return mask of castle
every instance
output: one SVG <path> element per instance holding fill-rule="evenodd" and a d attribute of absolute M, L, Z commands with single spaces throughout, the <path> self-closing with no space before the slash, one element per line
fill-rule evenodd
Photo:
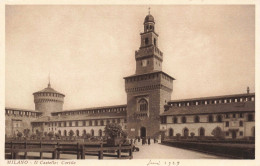
<path fill-rule="evenodd" d="M 85 108 L 74 110 L 63 110 L 63 104 L 65 95 L 53 89 L 49 83 L 47 88 L 34 93 L 35 110 L 28 110 L 11 108 L 5 107 L 5 121 L 6 129 L 5 133 L 7 137 L 11 137 L 27 128 L 34 133 L 38 131 L 60 133 L 61 136 L 68 136 L 68 132 L 72 130 L 79 136 L 89 133 L 93 136 L 104 136 L 104 129 L 107 124 L 112 123 L 117 123 L 121 125 L 123 129 L 127 131 L 129 138 L 139 136 L 144 137 L 148 136 L 152 137 L 156 137 L 163 133 L 170 137 L 179 134 L 182 136 L 190 136 L 192 132 L 196 136 L 212 136 L 212 131 L 216 130 L 225 132 L 225 137 L 230 138 L 235 138 L 254 137 L 255 133 L 255 94 L 248 91 L 244 94 L 230 95 L 179 100 L 171 100 L 174 78 L 166 73 L 162 71 L 163 54 L 158 47 L 158 35 L 155 30 L 155 21 L 153 16 L 149 13 L 144 20 L 144 32 L 140 34 L 141 42 L 140 48 L 135 52 L 136 68 L 135 74 L 125 77 L 125 90 L 127 94 L 127 100 L 125 105 L 120 105 L 90 108 Z"/>

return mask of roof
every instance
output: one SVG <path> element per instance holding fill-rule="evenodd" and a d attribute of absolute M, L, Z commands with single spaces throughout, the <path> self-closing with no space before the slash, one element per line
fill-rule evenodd
<path fill-rule="evenodd" d="M 150 14 L 148 14 L 145 18 L 144 23 L 149 22 L 154 22 L 154 17 Z"/>
<path fill-rule="evenodd" d="M 50 122 L 65 121 L 82 120 L 87 120 L 102 119 L 106 119 L 121 118 L 125 118 L 126 116 L 126 112 L 120 112 L 116 113 L 108 113 L 90 114 L 82 114 L 78 115 L 62 116 L 45 116 L 41 117 L 34 121 L 32 122 Z"/>
<path fill-rule="evenodd" d="M 112 108 L 127 107 L 127 106 L 125 103 L 124 105 L 120 105 L 108 106 L 94 107 L 86 108 L 76 109 L 66 110 L 59 112 L 52 112 L 55 113 L 61 113 L 65 112 L 78 111 L 92 110 L 103 109 Z"/>
<path fill-rule="evenodd" d="M 65 95 L 57 91 L 50 87 L 52 86 L 49 84 L 48 83 L 48 87 L 40 91 L 34 93 L 32 94 L 43 93 L 47 92 L 50 93 L 55 93 L 65 96 Z"/>
<path fill-rule="evenodd" d="M 245 102 L 240 102 L 234 103 L 236 102 L 230 103 L 215 104 L 203 105 L 186 106 L 180 107 L 170 107 L 169 110 L 161 114 L 161 116 L 170 115 L 185 115 L 204 114 L 225 113 L 234 112 L 248 112 L 255 111 L 255 102 L 253 101 L 249 101 Z"/>
<path fill-rule="evenodd" d="M 42 112 L 40 111 L 35 110 L 23 109 L 17 108 L 5 107 L 5 110 L 10 110 L 23 111 L 35 112 L 39 113 L 37 112 Z"/>
<path fill-rule="evenodd" d="M 203 97 L 196 98 L 184 99 L 172 100 L 167 103 L 178 102 L 193 101 L 207 100 L 214 99 L 229 98 L 243 97 L 254 96 L 255 96 L 255 93 L 242 93 L 244 94 L 240 94 L 226 95 L 217 96 Z"/>
<path fill-rule="evenodd" d="M 124 78 L 124 79 L 138 76 L 146 75 L 158 73 L 164 73 L 162 74 L 166 75 L 172 79 L 174 80 L 176 79 L 166 73 L 162 71 L 153 71 L 151 72 L 139 74 L 136 74 L 125 77 Z"/>

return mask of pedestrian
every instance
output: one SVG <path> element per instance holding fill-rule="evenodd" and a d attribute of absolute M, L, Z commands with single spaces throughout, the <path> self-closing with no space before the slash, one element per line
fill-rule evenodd
<path fill-rule="evenodd" d="M 142 141 L 142 145 L 146 144 L 145 143 L 145 138 L 143 136 Z"/>
<path fill-rule="evenodd" d="M 156 143 L 156 138 L 154 136 L 154 143 Z"/>
<path fill-rule="evenodd" d="M 150 137 L 148 137 L 148 145 L 150 145 Z"/>

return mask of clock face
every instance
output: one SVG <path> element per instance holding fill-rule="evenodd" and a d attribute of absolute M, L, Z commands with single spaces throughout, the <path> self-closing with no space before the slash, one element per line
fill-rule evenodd
<path fill-rule="evenodd" d="M 142 65 L 143 67 L 147 66 L 147 60 L 142 60 Z"/>

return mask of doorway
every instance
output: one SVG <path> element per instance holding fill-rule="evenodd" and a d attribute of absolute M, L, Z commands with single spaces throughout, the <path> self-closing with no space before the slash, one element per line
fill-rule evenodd
<path fill-rule="evenodd" d="M 236 139 L 237 135 L 236 136 L 236 131 L 232 131 L 232 139 Z"/>
<path fill-rule="evenodd" d="M 145 127 L 141 127 L 140 130 L 140 136 L 142 137 L 146 137 L 146 128 Z"/>

